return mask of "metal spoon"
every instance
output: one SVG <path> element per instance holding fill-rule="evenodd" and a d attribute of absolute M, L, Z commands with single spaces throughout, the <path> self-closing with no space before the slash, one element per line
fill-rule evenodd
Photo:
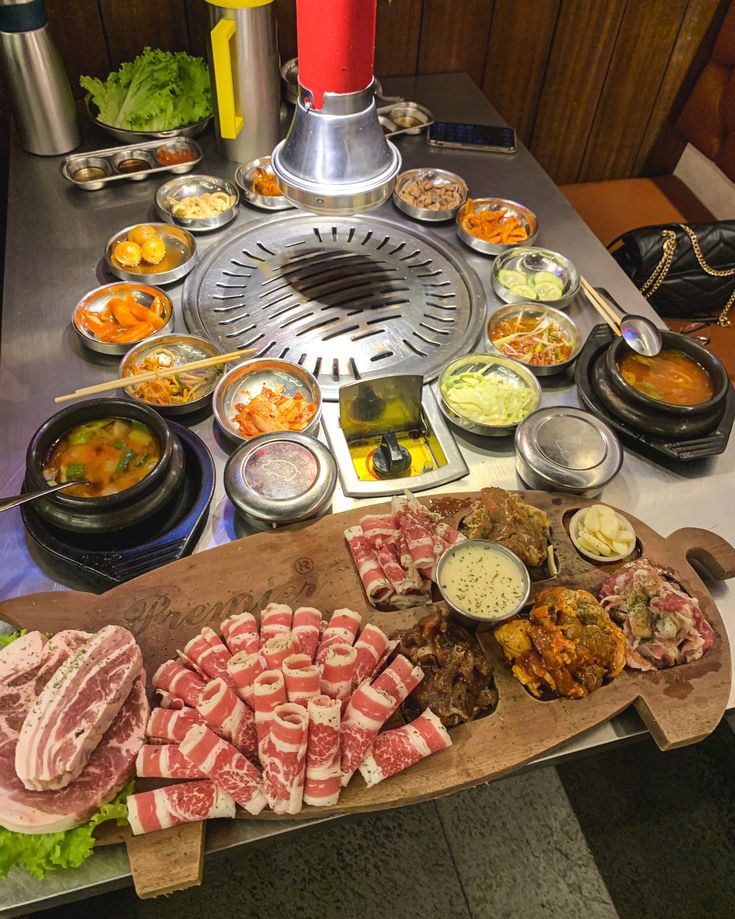
<path fill-rule="evenodd" d="M 661 351 L 663 342 L 660 329 L 650 320 L 646 317 L 632 314 L 622 316 L 619 323 L 622 337 L 631 349 L 644 356 L 653 357 Z"/>
<path fill-rule="evenodd" d="M 10 509 L 22 504 L 53 493 L 74 485 L 85 485 L 92 484 L 87 481 L 75 480 L 68 482 L 53 486 L 39 491 L 26 493 L 13 497 L 0 499 L 0 512 Z"/>

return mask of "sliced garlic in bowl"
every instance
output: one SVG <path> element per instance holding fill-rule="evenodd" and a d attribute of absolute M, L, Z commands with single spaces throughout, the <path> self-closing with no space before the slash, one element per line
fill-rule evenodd
<path fill-rule="evenodd" d="M 635 550 L 636 540 L 635 531 L 628 520 L 612 508 L 600 503 L 578 510 L 571 519 L 569 529 L 570 538 L 579 552 L 591 560 L 604 563 L 619 561 L 628 557 Z"/>

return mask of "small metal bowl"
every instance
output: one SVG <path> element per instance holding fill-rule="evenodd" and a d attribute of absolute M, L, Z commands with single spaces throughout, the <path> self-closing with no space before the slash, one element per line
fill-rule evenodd
<path fill-rule="evenodd" d="M 220 380 L 214 392 L 213 405 L 215 419 L 225 435 L 235 442 L 248 442 L 253 439 L 242 435 L 233 420 L 234 407 L 237 403 L 258 394 L 264 385 L 271 387 L 281 387 L 286 395 L 293 396 L 300 390 L 308 402 L 316 403 L 316 410 L 312 419 L 300 433 L 315 435 L 319 426 L 322 408 L 321 392 L 317 380 L 310 372 L 298 365 L 284 360 L 269 358 L 257 358 L 242 362 L 227 372 Z"/>
<path fill-rule="evenodd" d="M 219 348 L 207 339 L 185 334 L 160 334 L 138 344 L 127 352 L 120 363 L 119 376 L 123 377 L 134 371 L 134 367 L 148 356 L 164 348 L 172 352 L 174 356 L 174 365 L 216 356 L 221 353 Z M 123 391 L 132 400 L 149 407 L 165 416 L 176 416 L 200 410 L 212 402 L 212 394 L 220 378 L 224 364 L 218 371 L 217 367 L 209 368 L 206 372 L 212 375 L 204 391 L 197 398 L 185 403 L 168 405 L 146 400 L 136 394 L 133 387 L 126 387 Z"/>
<path fill-rule="evenodd" d="M 558 324 L 566 334 L 572 349 L 570 355 L 566 360 L 550 365 L 536 365 L 523 361 L 518 361 L 526 366 L 538 377 L 549 376 L 560 372 L 567 368 L 577 357 L 582 347 L 582 338 L 576 324 L 563 312 L 548 306 L 531 303 L 524 303 L 519 305 L 512 305 L 501 307 L 494 312 L 487 321 L 485 327 L 485 340 L 489 353 L 501 355 L 508 358 L 493 342 L 492 338 L 494 330 L 503 322 L 510 319 L 527 318 L 538 320 L 549 318 Z"/>
<path fill-rule="evenodd" d="M 494 211 L 503 210 L 518 218 L 522 223 L 529 237 L 523 242 L 522 246 L 532 246 L 537 238 L 539 230 L 538 220 L 535 213 L 520 203 L 500 198 L 473 198 L 474 208 L 479 211 L 490 210 Z M 492 243 L 480 239 L 464 229 L 461 222 L 467 206 L 466 201 L 456 214 L 456 228 L 457 234 L 461 241 L 471 248 L 483 254 L 495 256 L 518 247 L 517 243 L 510 244 Z"/>
<path fill-rule="evenodd" d="M 425 107 L 415 102 L 401 102 L 393 105 L 381 113 L 387 116 L 397 127 L 400 132 L 413 135 L 421 134 L 434 120 L 432 112 Z"/>
<path fill-rule="evenodd" d="M 452 219 L 464 204 L 469 193 L 467 184 L 461 177 L 453 173 L 442 169 L 426 168 L 409 169 L 398 176 L 393 192 L 393 202 L 402 211 L 417 220 L 428 222 L 437 222 Z M 455 207 L 444 209 L 434 209 L 417 207 L 402 198 L 400 193 L 414 180 L 423 181 L 430 181 L 435 186 L 454 184 L 459 185 L 460 201 Z"/>
<path fill-rule="evenodd" d="M 90 191 L 97 190 L 103 187 L 104 182 L 99 180 L 109 176 L 112 170 L 108 160 L 104 157 L 91 156 L 79 159 L 75 163 L 74 171 L 71 175 L 72 180 L 76 182 L 83 183 L 84 190 Z"/>
<path fill-rule="evenodd" d="M 116 245 L 120 242 L 126 240 L 130 231 L 141 224 L 134 224 L 125 228 L 117 233 L 108 240 L 105 250 L 105 261 L 109 271 L 123 280 L 136 281 L 158 285 L 173 283 L 188 274 L 194 268 L 196 252 L 196 241 L 189 231 L 163 223 L 145 224 L 153 227 L 166 246 L 166 255 L 159 265 L 150 265 L 142 262 L 133 268 L 123 267 L 113 260 L 112 254 Z"/>
<path fill-rule="evenodd" d="M 437 561 L 435 579 L 441 596 L 457 617 L 466 625 L 476 631 L 483 631 L 494 627 L 518 614 L 526 604 L 530 595 L 531 581 L 528 570 L 520 558 L 513 552 L 503 545 L 489 540 L 476 539 L 459 542 L 446 549 Z M 475 546 L 481 546 L 508 559 L 517 570 L 521 587 L 521 599 L 501 615 L 493 616 L 480 616 L 462 607 L 452 598 L 443 585 L 443 575 L 448 562 L 459 554 L 471 550 Z"/>
<path fill-rule="evenodd" d="M 327 447 L 315 438 L 300 432 L 282 432 L 262 435 L 252 439 L 235 450 L 226 464 L 223 478 L 226 493 L 239 512 L 251 518 L 276 526 L 290 524 L 316 516 L 325 510 L 330 504 L 336 483 L 337 471 L 335 460 Z"/>
<path fill-rule="evenodd" d="M 196 122 L 173 129 L 162 131 L 146 131 L 121 129 L 105 123 L 99 119 L 99 111 L 88 92 L 85 96 L 85 106 L 90 119 L 100 128 L 115 139 L 127 144 L 133 144 L 148 140 L 169 138 L 181 136 L 196 137 L 204 131 L 212 117 L 210 115 Z"/>
<path fill-rule="evenodd" d="M 228 180 L 213 176 L 201 175 L 187 175 L 172 179 L 160 186 L 156 192 L 155 201 L 157 210 L 162 219 L 168 223 L 195 232 L 205 232 L 221 228 L 236 218 L 239 201 L 239 193 L 237 187 Z M 219 193 L 219 191 L 234 198 L 232 205 L 224 211 L 211 217 L 203 218 L 189 218 L 173 215 L 172 208 L 183 199 L 203 194 Z"/>
<path fill-rule="evenodd" d="M 537 409 L 541 401 L 541 388 L 535 375 L 524 365 L 503 356 L 483 354 L 469 354 L 452 361 L 441 372 L 438 382 L 440 408 L 447 419 L 466 431 L 484 436 L 502 437 L 512 434 L 516 428 L 526 417 Z M 480 372 L 485 376 L 497 374 L 520 389 L 528 390 L 532 396 L 523 419 L 507 424 L 492 425 L 474 420 L 458 412 L 447 400 L 445 394 L 446 379 L 457 371 L 462 372 Z"/>
<path fill-rule="evenodd" d="M 246 164 L 239 165 L 234 176 L 236 183 L 249 203 L 261 209 L 276 211 L 295 207 L 284 195 L 276 196 L 271 196 L 255 194 L 252 189 L 255 170 L 259 167 L 272 173 L 271 156 L 262 156 Z"/>
<path fill-rule="evenodd" d="M 148 150 L 132 148 L 124 151 L 112 157 L 112 164 L 115 171 L 133 181 L 140 181 L 148 178 L 149 171 L 159 165 Z"/>
<path fill-rule="evenodd" d="M 165 142 L 156 148 L 156 161 L 160 168 L 164 168 L 168 171 L 175 174 L 182 174 L 190 172 L 202 159 L 202 154 L 200 149 L 182 137 L 171 141 Z M 160 156 L 162 152 L 167 150 L 184 150 L 192 153 L 193 157 L 189 160 L 176 164 L 167 164 L 161 161 Z"/>
<path fill-rule="evenodd" d="M 174 331 L 174 312 L 171 300 L 163 291 L 151 286 L 132 283 L 113 283 L 98 287 L 85 294 L 75 307 L 72 316 L 72 324 L 81 342 L 91 350 L 104 354 L 120 356 L 155 337 Z M 164 306 L 166 320 L 162 329 L 143 339 L 130 343 L 112 343 L 100 341 L 85 326 L 82 319 L 82 312 L 89 310 L 97 311 L 102 309 L 111 298 L 124 295 L 129 291 L 138 302 L 148 308 L 155 297 L 159 297 Z"/>
<path fill-rule="evenodd" d="M 528 303 L 529 297 L 514 293 L 498 281 L 499 272 L 506 269 L 519 270 L 531 275 L 539 271 L 547 271 L 554 274 L 562 280 L 563 286 L 562 298 L 547 301 L 539 299 L 535 302 L 551 306 L 557 309 L 564 309 L 570 304 L 578 292 L 580 285 L 579 274 L 571 261 L 559 253 L 549 250 L 524 245 L 510 248 L 497 258 L 493 266 L 491 278 L 493 290 L 500 299 L 507 303 Z"/>
<path fill-rule="evenodd" d="M 587 506 L 579 509 L 572 517 L 569 523 L 569 536 L 576 550 L 585 557 L 599 564 L 605 564 L 619 562 L 629 558 L 635 552 L 636 544 L 636 536 L 635 531 L 629 520 L 621 514 L 614 510 L 615 515 L 623 521 L 630 529 L 633 533 L 634 537 L 634 541 L 633 546 L 630 551 L 623 554 L 616 554 L 608 556 L 597 555 L 584 548 L 578 541 L 579 528 L 582 522 L 582 518 L 591 508 Z"/>

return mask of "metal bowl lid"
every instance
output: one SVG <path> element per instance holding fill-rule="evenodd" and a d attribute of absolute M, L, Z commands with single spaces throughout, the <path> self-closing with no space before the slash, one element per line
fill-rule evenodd
<path fill-rule="evenodd" d="M 537 410 L 521 422 L 516 431 L 515 444 L 517 452 L 532 471 L 551 485 L 580 490 L 604 486 L 617 474 L 622 463 L 622 449 L 616 436 L 610 427 L 598 418 L 578 408 L 562 406 L 554 406 Z"/>
<path fill-rule="evenodd" d="M 335 487 L 337 472 L 335 460 L 329 450 L 315 438 L 301 433 L 285 432 L 262 435 L 244 444 L 231 455 L 225 467 L 224 484 L 227 495 L 239 510 L 245 514 L 278 525 L 297 522 L 316 515 L 328 505 Z"/>

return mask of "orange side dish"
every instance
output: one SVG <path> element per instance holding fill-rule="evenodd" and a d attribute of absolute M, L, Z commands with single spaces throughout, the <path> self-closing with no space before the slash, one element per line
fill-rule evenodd
<path fill-rule="evenodd" d="M 292 397 L 283 394 L 282 389 L 274 389 L 264 386 L 260 392 L 246 403 L 236 403 L 233 420 L 243 437 L 252 437 L 265 433 L 287 431 L 302 431 L 308 424 L 316 412 L 316 404 L 306 400 L 300 390 Z"/>
<path fill-rule="evenodd" d="M 475 237 L 486 242 L 507 245 L 511 245 L 522 242 L 528 239 L 528 232 L 524 224 L 517 216 L 506 208 L 477 210 L 473 199 L 468 199 L 461 213 L 460 222 L 462 228 Z"/>
<path fill-rule="evenodd" d="M 114 296 L 99 310 L 85 309 L 81 311 L 81 321 L 85 329 L 101 341 L 109 343 L 124 344 L 137 342 L 162 329 L 167 320 L 164 304 L 158 296 L 154 297 L 149 307 L 145 306 L 137 301 L 130 291 L 126 291 L 124 297 Z"/>
<path fill-rule="evenodd" d="M 254 172 L 252 184 L 252 193 L 265 196 L 281 196 L 283 193 L 274 175 L 266 169 L 261 167 L 257 167 Z"/>

